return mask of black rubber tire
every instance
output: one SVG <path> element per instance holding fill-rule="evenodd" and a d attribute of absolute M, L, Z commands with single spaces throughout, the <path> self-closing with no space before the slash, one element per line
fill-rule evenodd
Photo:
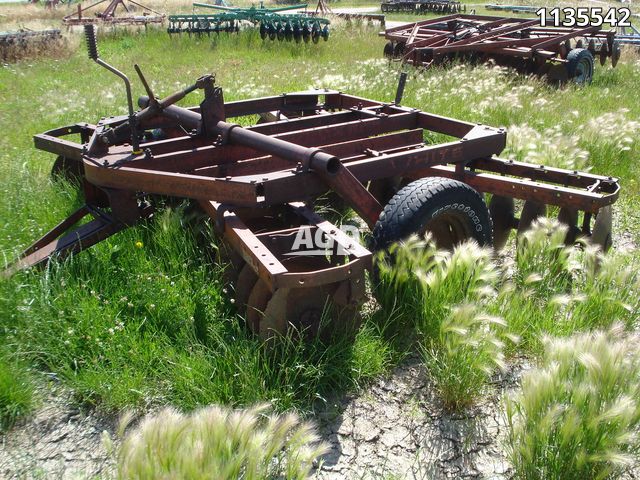
<path fill-rule="evenodd" d="M 468 185 L 456 180 L 439 177 L 429 177 L 412 182 L 397 192 L 385 206 L 373 230 L 374 250 L 386 249 L 396 242 L 404 240 L 414 234 L 421 235 L 435 225 L 449 225 L 451 241 L 446 245 L 438 244 L 437 238 L 433 238 L 440 248 L 450 248 L 469 239 L 474 239 L 482 246 L 492 244 L 492 223 L 489 212 L 482 195 Z"/>
<path fill-rule="evenodd" d="M 58 156 L 53 165 L 51 171 L 51 178 L 55 180 L 58 179 L 63 179 L 73 184 L 80 184 L 84 175 L 84 170 L 82 162 L 80 161 L 69 159 L 63 156 Z"/>
<path fill-rule="evenodd" d="M 393 53 L 394 58 L 399 58 L 403 56 L 405 51 L 405 43 L 400 42 L 395 44 L 394 48 Z"/>
<path fill-rule="evenodd" d="M 383 53 L 384 57 L 392 59 L 394 55 L 394 46 L 392 42 L 387 42 L 384 47 Z"/>
<path fill-rule="evenodd" d="M 567 56 L 567 61 L 566 66 L 569 79 L 579 85 L 586 85 L 591 83 L 594 71 L 594 57 L 588 49 L 580 48 L 576 48 L 571 50 Z"/>

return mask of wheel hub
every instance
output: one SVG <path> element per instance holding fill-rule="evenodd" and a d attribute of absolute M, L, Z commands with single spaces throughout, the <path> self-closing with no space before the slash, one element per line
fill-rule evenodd
<path fill-rule="evenodd" d="M 308 309 L 302 312 L 298 320 L 299 327 L 301 331 L 314 335 L 318 332 L 321 320 L 322 312 L 317 309 L 313 308 L 312 309 Z"/>

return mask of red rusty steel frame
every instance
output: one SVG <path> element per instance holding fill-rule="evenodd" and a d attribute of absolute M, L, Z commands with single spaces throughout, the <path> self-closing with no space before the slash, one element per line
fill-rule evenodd
<path fill-rule="evenodd" d="M 65 255 L 71 253 L 76 253 L 97 243 L 120 231 L 126 227 L 124 223 L 115 221 L 107 214 L 98 209 L 85 205 L 69 216 L 23 252 L 20 259 L 3 272 L 3 275 L 8 276 L 19 270 L 47 262 L 53 254 Z M 67 233 L 70 228 L 89 215 L 95 218 L 71 232 Z"/>
<path fill-rule="evenodd" d="M 382 207 L 366 188 L 369 181 L 396 177 L 413 178 L 438 175 L 462 180 L 480 191 L 566 207 L 594 213 L 618 199 L 618 179 L 504 160 L 495 157 L 505 148 L 506 134 L 504 130 L 427 113 L 411 108 L 362 98 L 330 90 L 319 90 L 225 103 L 205 88 L 205 100 L 200 107 L 184 108 L 171 106 L 155 111 L 143 97 L 138 126 L 145 135 L 140 143 L 141 153 L 133 153 L 127 135 L 121 135 L 130 125 L 126 116 L 104 118 L 96 124 L 79 123 L 34 136 L 35 147 L 83 164 L 86 205 L 25 251 L 8 272 L 45 262 L 53 255 L 79 251 L 150 215 L 150 207 L 141 208 L 138 199 L 158 195 L 195 199 L 225 237 L 273 292 L 280 288 L 308 287 L 333 283 L 348 284 L 345 303 L 357 302 L 364 295 L 363 272 L 371 265 L 371 253 L 309 208 L 317 197 L 332 189 L 372 227 Z M 320 231 L 347 252 L 345 257 L 330 256 L 324 267 L 313 271 L 288 271 L 286 257 L 300 225 Z M 284 118 L 244 128 L 227 122 L 230 118 L 257 115 L 278 119 L 281 113 Z M 272 222 L 272 211 L 292 216 L 297 220 L 257 227 L 260 221 Z M 72 231 L 73 224 L 90 214 L 94 220 Z M 217 100 L 223 116 L 211 117 L 210 112 Z M 149 134 L 161 127 L 169 138 L 157 138 Z M 425 134 L 441 139 L 441 143 L 425 143 Z M 79 142 L 67 139 L 80 136 Z"/>
<path fill-rule="evenodd" d="M 287 206 L 307 220 L 309 224 L 321 230 L 330 239 L 334 241 L 349 253 L 347 262 L 340 265 L 331 265 L 321 270 L 298 272 L 289 272 L 281 261 L 281 256 L 274 253 L 272 245 L 265 244 L 271 239 L 288 234 L 297 234 L 298 227 L 279 231 L 265 232 L 258 234 L 253 233 L 235 212 L 221 209 L 222 205 L 211 201 L 199 201 L 202 208 L 213 218 L 222 217 L 223 233 L 226 239 L 237 247 L 244 260 L 253 267 L 259 276 L 269 287 L 272 292 L 279 288 L 309 287 L 338 282 L 361 276 L 366 268 L 371 267 L 371 255 L 369 251 L 349 237 L 338 228 L 318 215 L 302 203 L 291 203 Z"/>
<path fill-rule="evenodd" d="M 611 57 L 613 53 L 612 45 L 615 35 L 615 30 L 603 30 L 599 27 L 574 28 L 554 27 L 539 27 L 539 20 L 458 14 L 417 22 L 388 29 L 380 34 L 390 41 L 403 45 L 404 60 L 416 64 L 427 64 L 447 54 L 469 52 L 488 54 L 495 58 L 502 56 L 508 57 L 539 58 L 563 63 L 566 53 L 562 50 L 564 43 L 568 40 L 580 37 L 597 39 L 602 43 L 606 42 L 609 46 L 605 55 Z"/>

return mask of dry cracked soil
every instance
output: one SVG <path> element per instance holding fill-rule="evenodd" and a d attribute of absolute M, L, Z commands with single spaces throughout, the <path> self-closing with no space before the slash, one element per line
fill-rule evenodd
<path fill-rule="evenodd" d="M 452 414 L 443 410 L 419 358 L 410 358 L 395 370 L 392 375 L 373 384 L 364 394 L 351 398 L 346 398 L 336 405 L 337 412 L 328 411 L 320 415 L 321 432 L 331 446 L 331 451 L 325 457 L 317 474 L 320 479 L 365 478 L 405 478 L 428 479 L 479 478 L 508 479 L 509 467 L 500 448 L 505 431 L 505 419 L 500 406 L 503 391 L 512 387 L 518 380 L 525 363 L 521 362 L 494 381 L 499 387 L 496 394 L 486 397 L 477 405 L 463 413 Z"/>
<path fill-rule="evenodd" d="M 41 405 L 28 420 L 0 437 L 0 479 L 86 479 L 109 473 L 113 470 L 113 461 L 102 444 L 101 438 L 104 431 L 114 433 L 117 426 L 117 419 L 103 416 L 90 411 L 79 409 L 74 401 L 71 393 L 55 382 L 42 387 L 40 394 L 42 398 Z"/>

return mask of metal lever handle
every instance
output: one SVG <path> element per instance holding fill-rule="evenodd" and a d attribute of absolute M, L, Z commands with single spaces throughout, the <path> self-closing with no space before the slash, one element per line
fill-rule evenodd
<path fill-rule="evenodd" d="M 137 123 L 134 112 L 130 81 L 124 73 L 100 59 L 98 53 L 96 36 L 95 31 L 95 27 L 92 23 L 84 26 L 85 35 L 87 44 L 89 58 L 116 75 L 122 79 L 125 85 L 129 117 L 129 122 L 131 130 L 131 142 L 133 153 L 137 154 L 141 153 L 139 147 L 139 140 L 136 125 Z"/>
<path fill-rule="evenodd" d="M 151 89 L 138 64 L 134 64 L 134 67 L 147 94 L 151 102 L 155 102 L 155 97 L 152 90 Z"/>

